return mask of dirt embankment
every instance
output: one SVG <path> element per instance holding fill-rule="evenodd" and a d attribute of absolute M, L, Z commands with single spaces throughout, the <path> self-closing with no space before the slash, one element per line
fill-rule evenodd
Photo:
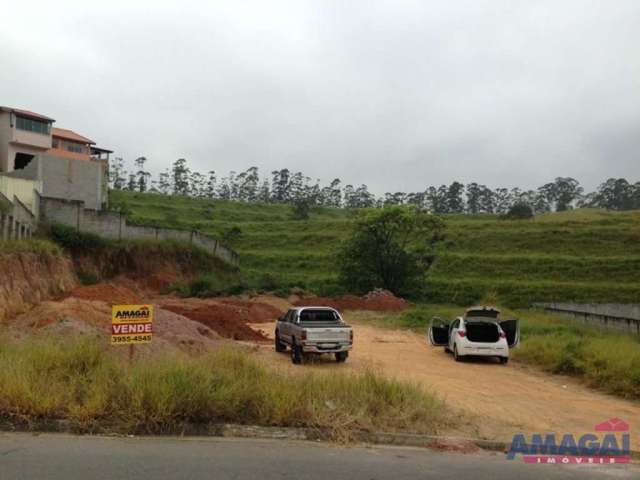
<path fill-rule="evenodd" d="M 0 322 L 4 321 L 26 311 L 35 305 L 75 287 L 78 283 L 71 260 L 65 256 L 50 254 L 21 253 L 6 255 L 0 255 Z"/>
<path fill-rule="evenodd" d="M 185 255 L 169 254 L 161 252 L 120 249 L 114 249 L 89 255 L 81 253 L 77 253 L 72 256 L 76 271 L 88 274 L 98 279 L 128 278 L 149 289 L 159 291 L 177 282 L 185 282 L 197 275 L 198 267 L 193 260 Z"/>
<path fill-rule="evenodd" d="M 401 298 L 397 297 L 392 293 L 386 290 L 381 289 L 377 289 L 361 297 L 352 295 L 345 295 L 331 298 L 325 297 L 307 297 L 295 302 L 295 306 L 329 306 L 340 311 L 357 310 L 382 311 L 401 311 L 408 308 L 408 302 Z"/>

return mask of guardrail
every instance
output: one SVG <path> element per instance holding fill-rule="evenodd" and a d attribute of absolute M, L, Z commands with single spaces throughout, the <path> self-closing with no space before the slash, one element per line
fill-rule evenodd
<path fill-rule="evenodd" d="M 534 303 L 533 307 L 543 309 L 550 312 L 566 315 L 589 324 L 597 325 L 635 335 L 640 335 L 640 304 L 581 304 L 559 303 Z"/>

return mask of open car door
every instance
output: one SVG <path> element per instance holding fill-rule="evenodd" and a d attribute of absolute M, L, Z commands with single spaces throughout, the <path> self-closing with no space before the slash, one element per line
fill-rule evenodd
<path fill-rule="evenodd" d="M 503 331 L 505 332 L 507 341 L 509 348 L 514 348 L 519 344 L 520 338 L 519 319 L 508 319 L 506 320 L 500 320 L 499 324 Z"/>
<path fill-rule="evenodd" d="M 438 317 L 433 317 L 428 331 L 428 335 L 431 345 L 436 346 L 443 346 L 447 347 L 449 343 L 449 334 L 450 326 L 449 322 L 444 321 Z"/>

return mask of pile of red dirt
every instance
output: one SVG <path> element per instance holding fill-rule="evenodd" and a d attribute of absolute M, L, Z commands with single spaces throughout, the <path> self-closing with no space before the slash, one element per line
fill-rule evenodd
<path fill-rule="evenodd" d="M 133 289 L 123 285 L 118 285 L 110 283 L 101 283 L 93 285 L 78 287 L 69 292 L 67 296 L 86 300 L 101 301 L 111 305 L 122 304 L 139 304 L 144 302 L 140 295 Z"/>
<path fill-rule="evenodd" d="M 234 340 L 257 342 L 268 342 L 268 338 L 260 332 L 250 327 L 250 323 L 263 323 L 274 321 L 282 312 L 272 305 L 236 299 L 205 300 L 197 299 L 174 299 L 165 300 L 161 302 L 162 308 L 181 315 L 207 326 L 224 338 L 230 338 Z"/>
<path fill-rule="evenodd" d="M 276 320 L 284 311 L 273 305 L 256 301 L 248 301 L 237 299 L 220 299 L 221 304 L 235 307 L 240 320 L 247 323 L 265 323 Z"/>
<path fill-rule="evenodd" d="M 11 337 L 18 339 L 32 335 L 39 335 L 64 339 L 85 336 L 98 338 L 104 342 L 105 348 L 109 348 L 111 331 L 111 305 L 103 301 L 69 297 L 59 301 L 44 301 L 28 312 L 23 314 L 12 320 L 8 327 L 8 332 Z M 226 342 L 214 331 L 198 322 L 161 308 L 155 308 L 153 341 L 149 344 L 136 347 L 136 356 L 146 356 L 161 355 L 178 351 L 196 354 L 207 352 L 218 347 Z M 117 349 L 117 351 L 126 354 L 126 349 Z"/>
<path fill-rule="evenodd" d="M 296 302 L 296 306 L 326 306 L 334 308 L 340 311 L 353 310 L 388 311 L 402 311 L 408 307 L 408 302 L 401 298 L 397 297 L 392 293 L 383 289 L 376 289 L 361 297 L 350 295 L 345 295 L 331 298 L 329 297 L 307 297 Z"/>
<path fill-rule="evenodd" d="M 208 327 L 222 337 L 236 340 L 256 342 L 265 342 L 270 340 L 261 333 L 251 328 L 248 321 L 242 319 L 242 310 L 232 305 L 226 305 L 222 303 L 197 306 L 180 305 L 180 303 L 164 304 L 162 308 L 186 317 L 202 324 Z"/>

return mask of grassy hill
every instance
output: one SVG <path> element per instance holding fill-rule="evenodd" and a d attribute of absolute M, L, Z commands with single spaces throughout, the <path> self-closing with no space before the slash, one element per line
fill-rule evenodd
<path fill-rule="evenodd" d="M 446 248 L 427 277 L 428 301 L 466 305 L 487 298 L 514 306 L 528 306 L 532 301 L 640 302 L 640 211 L 618 213 L 584 209 L 575 211 L 541 215 L 532 220 L 510 221 L 487 215 L 472 216 L 454 215 L 446 216 L 447 230 Z M 312 212 L 309 221 L 292 220 L 291 207 L 284 205 L 260 205 L 112 191 L 111 204 L 125 204 L 131 213 L 130 220 L 136 224 L 198 229 L 204 233 L 219 237 L 222 233 L 235 226 L 241 229 L 243 235 L 232 245 L 241 256 L 242 272 L 252 285 L 285 288 L 299 286 L 324 294 L 337 293 L 334 253 L 340 242 L 348 233 L 351 211 L 323 207 Z"/>

